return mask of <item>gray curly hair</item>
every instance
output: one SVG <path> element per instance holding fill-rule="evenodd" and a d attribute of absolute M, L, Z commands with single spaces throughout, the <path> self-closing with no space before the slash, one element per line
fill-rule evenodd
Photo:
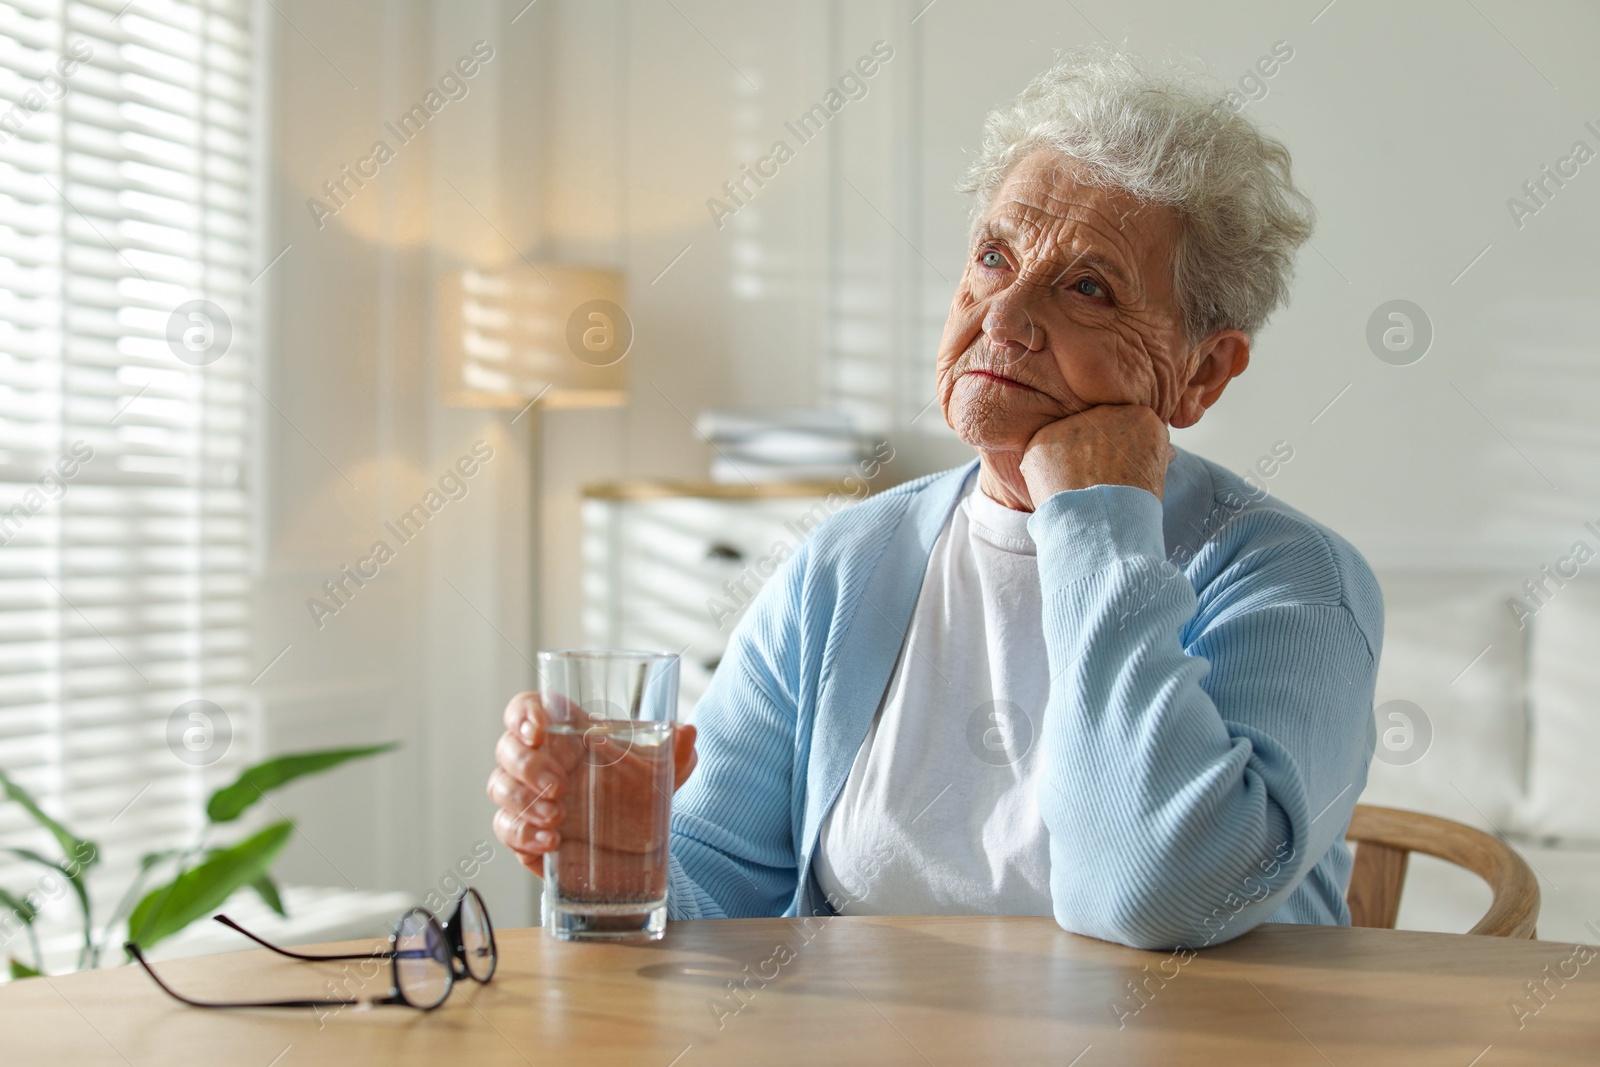
<path fill-rule="evenodd" d="M 1102 45 L 1059 52 L 1056 65 L 1036 78 L 1014 101 L 989 113 L 982 149 L 957 189 L 975 194 L 974 223 L 982 218 L 1011 167 L 1037 149 L 1054 150 L 1082 166 L 1092 183 L 1124 190 L 1141 201 L 1169 207 L 1178 212 L 1182 227 L 1173 267 L 1173 287 L 1191 346 L 1221 328 L 1235 328 L 1252 337 L 1287 299 L 1296 248 L 1310 238 L 1314 222 L 1312 203 L 1293 185 L 1288 148 L 1226 105 L 1223 94 L 1189 70 L 1173 67 L 1153 72 L 1136 56 Z"/>

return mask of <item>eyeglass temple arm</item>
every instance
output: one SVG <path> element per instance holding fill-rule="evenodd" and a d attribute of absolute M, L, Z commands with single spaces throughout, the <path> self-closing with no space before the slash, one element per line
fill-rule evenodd
<path fill-rule="evenodd" d="M 123 948 L 144 970 L 161 990 L 174 999 L 187 1005 L 203 1008 L 302 1008 L 355 1006 L 361 1001 L 337 999 L 307 999 L 260 1001 L 204 1001 L 187 997 L 175 991 L 161 979 L 143 956 L 138 946 L 132 942 L 125 942 Z M 390 996 L 374 1003 L 398 1003 L 398 997 Z"/>
<path fill-rule="evenodd" d="M 222 913 L 213 917 L 218 922 L 236 931 L 262 946 L 285 957 L 306 961 L 329 961 L 363 959 L 385 959 L 394 958 L 394 951 L 384 950 L 366 953 L 340 954 L 307 954 L 285 949 L 271 943 L 246 929 Z"/>

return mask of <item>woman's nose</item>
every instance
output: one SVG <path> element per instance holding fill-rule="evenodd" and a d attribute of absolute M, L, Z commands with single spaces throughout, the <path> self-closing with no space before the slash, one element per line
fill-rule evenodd
<path fill-rule="evenodd" d="M 1005 292 L 996 296 L 986 313 L 983 322 L 983 329 L 990 346 L 1009 360 L 1021 359 L 1026 353 L 1040 351 L 1044 346 L 1045 334 L 1022 295 Z"/>

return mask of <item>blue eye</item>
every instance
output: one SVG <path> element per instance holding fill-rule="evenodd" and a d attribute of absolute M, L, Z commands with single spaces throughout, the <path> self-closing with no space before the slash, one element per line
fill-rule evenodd
<path fill-rule="evenodd" d="M 1091 278 L 1084 277 L 1073 285 L 1074 291 L 1086 296 L 1095 297 L 1105 296 L 1105 292 L 1101 286 Z"/>
<path fill-rule="evenodd" d="M 999 252 L 992 250 L 988 250 L 981 255 L 980 262 L 985 266 L 994 269 L 1000 269 L 1007 265 L 1005 258 Z"/>

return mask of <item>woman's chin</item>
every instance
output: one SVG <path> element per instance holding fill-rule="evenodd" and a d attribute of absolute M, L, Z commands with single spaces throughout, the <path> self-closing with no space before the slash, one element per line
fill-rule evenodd
<path fill-rule="evenodd" d="M 991 452 L 1024 451 L 1036 432 L 1050 421 L 1033 412 L 1020 411 L 1010 405 L 966 402 L 953 404 L 946 412 L 946 421 L 964 443 L 978 450 Z"/>

